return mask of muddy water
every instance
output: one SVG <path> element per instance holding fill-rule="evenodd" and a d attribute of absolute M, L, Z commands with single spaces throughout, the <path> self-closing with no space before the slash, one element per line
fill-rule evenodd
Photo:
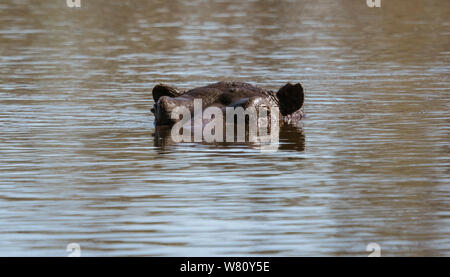
<path fill-rule="evenodd" d="M 53 1 L 8 0 L 0 3 L 0 256 L 65 256 L 68 243 L 79 243 L 82 256 L 151 255 L 269 255 L 282 256 L 367 255 L 366 246 L 372 242 L 380 244 L 382 256 L 450 255 L 450 156 L 449 103 L 450 89 L 450 1 L 382 1 L 382 8 L 367 8 L 365 0 L 275 1 L 119 1 L 81 0 L 82 8 L 68 8 L 63 0 Z M 280 130 L 280 144 L 276 152 L 263 152 L 249 144 L 214 145 L 199 143 L 173 144 L 153 126 L 151 87 L 160 82 L 190 88 L 220 80 L 247 81 L 273 90 L 288 82 L 302 81 L 306 89 L 305 118 L 299 126 L 286 126 Z"/>

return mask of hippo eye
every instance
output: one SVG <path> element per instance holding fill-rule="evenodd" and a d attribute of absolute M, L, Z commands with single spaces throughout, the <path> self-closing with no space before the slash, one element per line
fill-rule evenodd
<path fill-rule="evenodd" d="M 221 93 L 219 100 L 222 104 L 227 105 L 228 105 L 233 102 L 233 98 L 231 93 L 223 93 L 222 95 Z"/>

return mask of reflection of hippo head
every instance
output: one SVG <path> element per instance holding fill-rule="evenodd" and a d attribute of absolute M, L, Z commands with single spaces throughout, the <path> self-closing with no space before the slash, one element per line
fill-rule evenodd
<path fill-rule="evenodd" d="M 292 124 L 285 124 L 279 128 L 279 142 L 277 148 L 281 151 L 297 151 L 301 152 L 305 150 L 305 136 L 303 128 L 298 125 Z M 160 150 L 167 150 L 178 144 L 172 140 L 171 127 L 162 125 L 155 127 L 154 138 L 154 145 Z M 203 142 L 200 143 L 203 145 L 214 145 L 215 148 L 222 148 L 227 149 L 231 144 L 234 148 L 237 145 L 248 147 L 254 149 L 261 149 L 261 144 L 257 143 L 253 144 L 247 141 L 239 143 L 220 142 L 210 143 Z"/>
<path fill-rule="evenodd" d="M 156 117 L 155 121 L 156 125 L 172 125 L 177 121 L 171 118 L 172 111 L 177 107 L 183 106 L 189 109 L 193 115 L 194 105 L 194 99 L 202 99 L 202 109 L 209 107 L 218 107 L 223 110 L 227 107 L 241 107 L 245 109 L 252 107 L 256 108 L 263 106 L 268 108 L 277 107 L 280 113 L 279 119 L 283 122 L 295 122 L 301 119 L 303 114 L 301 109 L 304 101 L 304 90 L 300 83 L 293 85 L 289 83 L 280 88 L 277 92 L 256 87 L 247 83 L 237 82 L 219 82 L 203 87 L 201 87 L 186 91 L 180 91 L 172 87 L 162 84 L 156 85 L 153 89 L 153 96 L 155 104 L 152 110 Z"/>

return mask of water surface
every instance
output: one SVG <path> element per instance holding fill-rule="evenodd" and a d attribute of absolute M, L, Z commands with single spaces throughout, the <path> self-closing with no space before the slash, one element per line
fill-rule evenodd
<path fill-rule="evenodd" d="M 224 256 L 247 255 L 302 256 L 367 256 L 366 245 L 372 242 L 380 244 L 382 256 L 450 256 L 450 146 L 449 114 L 450 82 L 450 1 L 382 1 L 382 8 L 367 8 L 365 0 L 261 1 L 130 1 L 83 0 L 81 9 L 68 8 L 64 1 L 9 0 L 0 4 L 0 256 L 65 256 L 67 243 L 80 243 L 83 256 Z M 280 131 L 280 145 L 277 152 L 267 153 L 247 144 L 221 145 L 198 143 L 173 144 L 158 135 L 150 109 L 153 104 L 151 88 L 160 82 L 191 88 L 221 80 L 245 81 L 274 90 L 288 82 L 302 82 L 306 89 L 305 118 L 298 126 L 285 126 Z"/>

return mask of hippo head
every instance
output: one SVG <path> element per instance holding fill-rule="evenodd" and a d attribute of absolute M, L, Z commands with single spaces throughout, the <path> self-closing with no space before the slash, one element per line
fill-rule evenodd
<path fill-rule="evenodd" d="M 277 107 L 280 113 L 279 118 L 284 122 L 300 120 L 303 114 L 301 110 L 304 100 L 304 89 L 300 83 L 294 84 L 289 83 L 283 86 L 276 92 L 270 90 L 266 90 L 246 83 L 238 82 L 219 82 L 203 87 L 193 89 L 186 91 L 181 91 L 167 85 L 161 84 L 156 85 L 153 89 L 153 97 L 155 104 L 152 111 L 155 115 L 155 121 L 156 125 L 173 125 L 177 120 L 171 118 L 171 114 L 175 108 L 183 106 L 189 109 L 193 115 L 194 109 L 194 99 L 202 99 L 202 109 L 213 106 L 223 109 L 227 107 L 243 107 L 243 108 L 263 106 L 268 107 Z"/>

